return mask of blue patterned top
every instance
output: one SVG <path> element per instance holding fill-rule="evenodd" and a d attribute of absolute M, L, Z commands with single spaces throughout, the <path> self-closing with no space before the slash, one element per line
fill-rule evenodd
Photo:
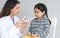
<path fill-rule="evenodd" d="M 35 33 L 39 35 L 40 35 L 41 38 L 46 38 L 46 36 L 47 36 L 49 32 L 50 26 L 51 25 L 48 19 L 49 18 L 44 17 L 43 18 L 39 20 L 36 18 L 34 18 L 31 22 L 29 30 L 30 33 L 31 31 L 31 34 L 35 34 Z"/>

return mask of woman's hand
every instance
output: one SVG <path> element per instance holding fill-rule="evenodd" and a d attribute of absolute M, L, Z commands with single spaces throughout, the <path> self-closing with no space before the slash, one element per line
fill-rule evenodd
<path fill-rule="evenodd" d="M 20 28 L 23 23 L 22 21 L 17 21 L 19 22 L 16 22 L 15 26 L 18 28 L 19 26 Z"/>
<path fill-rule="evenodd" d="M 22 34 L 29 23 L 29 21 L 28 20 L 24 20 L 22 24 L 21 25 L 21 29 L 20 30 Z"/>
<path fill-rule="evenodd" d="M 15 25 L 18 29 L 18 27 L 22 28 L 20 30 L 21 33 L 23 33 L 26 27 L 29 23 L 29 21 L 27 20 L 23 20 L 25 21 L 18 21 Z"/>
<path fill-rule="evenodd" d="M 24 20 L 23 23 L 22 27 L 25 27 L 30 23 L 29 20 Z"/>
<path fill-rule="evenodd" d="M 23 20 L 25 21 L 20 21 L 16 22 L 15 26 L 18 27 L 25 27 L 29 24 L 29 20 Z"/>

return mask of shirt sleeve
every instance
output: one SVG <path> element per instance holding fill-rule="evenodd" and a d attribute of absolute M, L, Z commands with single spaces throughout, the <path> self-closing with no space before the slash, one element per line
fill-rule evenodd
<path fill-rule="evenodd" d="M 40 33 L 40 37 L 43 38 L 47 36 L 49 32 L 50 28 L 51 23 L 50 25 L 49 21 L 47 21 L 46 23 L 45 21 L 44 28 Z"/>

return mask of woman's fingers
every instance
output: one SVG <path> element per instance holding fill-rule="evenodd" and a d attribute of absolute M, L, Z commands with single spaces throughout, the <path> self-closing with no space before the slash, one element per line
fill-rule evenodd
<path fill-rule="evenodd" d="M 16 24 L 16 27 L 20 27 L 23 23 L 22 21 L 17 21 L 19 22 L 16 22 L 15 26 Z"/>
<path fill-rule="evenodd" d="M 15 23 L 16 27 L 25 27 L 30 23 L 29 20 L 23 20 L 25 21 L 20 21 L 16 22 L 16 25 Z"/>
<path fill-rule="evenodd" d="M 29 20 L 24 20 L 24 23 L 27 25 L 30 23 Z"/>

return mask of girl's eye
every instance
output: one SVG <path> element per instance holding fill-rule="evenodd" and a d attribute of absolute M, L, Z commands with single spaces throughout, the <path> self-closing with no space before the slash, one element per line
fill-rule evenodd
<path fill-rule="evenodd" d="M 15 8 L 18 9 L 19 9 L 19 7 Z"/>
<path fill-rule="evenodd" d="M 36 13 L 39 13 L 37 10 Z"/>
<path fill-rule="evenodd" d="M 38 14 L 40 12 L 36 11 L 34 12 Z"/>

